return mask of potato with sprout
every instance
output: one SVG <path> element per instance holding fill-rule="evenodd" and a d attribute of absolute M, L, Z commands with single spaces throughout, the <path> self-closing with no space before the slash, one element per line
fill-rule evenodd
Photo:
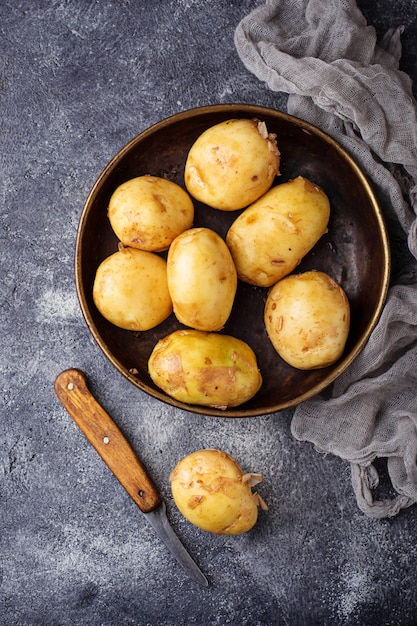
<path fill-rule="evenodd" d="M 252 492 L 252 487 L 262 481 L 262 476 L 258 474 L 244 474 L 241 467 L 233 457 L 223 451 L 215 449 L 207 449 L 195 452 L 180 460 L 170 475 L 171 487 L 173 498 L 182 515 L 193 524 L 201 529 L 215 534 L 236 535 L 249 531 L 256 524 L 258 517 L 258 507 L 267 508 L 261 497 L 257 494 Z"/>
<path fill-rule="evenodd" d="M 133 331 L 143 331 L 148 330 L 162 323 L 172 312 L 172 303 L 167 284 L 166 260 L 154 253 L 130 248 L 126 248 L 120 245 L 119 250 L 102 261 L 97 270 L 93 285 L 93 300 L 98 310 L 108 321 L 121 328 Z"/>
<path fill-rule="evenodd" d="M 278 354 L 289 364 L 296 368 L 304 370 L 322 368 L 333 364 L 341 357 L 347 340 L 350 326 L 350 308 L 348 299 L 343 289 L 326 273 L 312 270 L 303 273 L 288 276 L 275 284 L 270 291 L 266 302 L 264 316 L 267 333 Z"/>
<path fill-rule="evenodd" d="M 210 127 L 199 136 L 189 151 L 186 162 L 184 176 L 186 187 L 191 196 L 213 208 L 228 211 L 244 208 L 256 200 L 268 190 L 279 173 L 280 157 L 275 135 L 268 132 L 265 122 L 254 119 L 230 119 Z"/>
<path fill-rule="evenodd" d="M 224 409 L 241 405 L 255 395 L 261 386 L 262 378 L 258 368 L 256 356 L 250 346 L 241 340 L 232 336 L 189 329 L 175 331 L 158 341 L 152 352 L 148 362 L 149 373 L 155 384 L 171 397 L 181 402 Z"/>
<path fill-rule="evenodd" d="M 108 216 L 113 230 L 121 242 L 126 246 L 154 252 L 166 250 L 176 236 L 192 226 L 194 217 L 194 205 L 189 195 L 182 187 L 171 181 L 156 176 L 146 175 L 128 180 L 120 185 L 112 194 L 108 208 Z"/>
<path fill-rule="evenodd" d="M 275 186 L 243 212 L 232 224 L 226 236 L 226 242 L 232 254 L 240 279 L 250 284 L 263 287 L 269 287 L 292 271 L 312 248 L 327 230 L 330 213 L 330 204 L 327 196 L 322 189 L 307 179 L 300 176 L 290 181 Z"/>

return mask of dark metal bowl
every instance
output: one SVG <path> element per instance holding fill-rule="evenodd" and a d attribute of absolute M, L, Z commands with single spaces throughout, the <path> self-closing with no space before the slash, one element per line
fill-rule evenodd
<path fill-rule="evenodd" d="M 190 110 L 165 119 L 141 133 L 126 145 L 110 162 L 97 180 L 86 201 L 79 224 L 76 247 L 76 286 L 81 308 L 89 329 L 101 349 L 116 369 L 138 388 L 156 398 L 179 408 L 206 415 L 229 417 L 247 417 L 276 412 L 296 405 L 322 391 L 344 371 L 363 348 L 381 313 L 388 288 L 390 268 L 389 244 L 382 214 L 372 190 L 364 175 L 352 159 L 334 140 L 310 124 L 278 111 L 252 105 L 214 105 Z M 117 250 L 118 241 L 111 228 L 107 216 L 109 198 L 117 186 L 128 179 L 146 174 L 165 177 L 184 187 L 183 176 L 186 157 L 192 144 L 205 129 L 226 119 L 255 117 L 265 121 L 269 132 L 276 133 L 278 146 L 281 152 L 281 175 L 276 182 L 284 182 L 299 175 L 306 177 L 323 188 L 331 201 L 331 215 L 328 232 L 298 266 L 297 271 L 316 269 L 329 273 L 345 290 L 351 304 L 351 328 L 344 355 L 336 364 L 320 370 L 300 371 L 286 364 L 273 349 L 264 329 L 263 312 L 267 290 L 240 283 L 232 313 L 223 331 L 247 342 L 256 353 L 264 384 L 255 397 L 240 407 L 225 410 L 184 404 L 169 397 L 154 385 L 148 373 L 148 359 L 156 342 L 169 333 L 181 327 L 173 315 L 154 329 L 139 334 L 117 328 L 103 318 L 93 303 L 92 288 L 97 267 L 104 258 Z M 195 200 L 195 225 L 212 228 L 224 237 L 230 225 L 240 212 L 225 212 L 213 210 Z"/>

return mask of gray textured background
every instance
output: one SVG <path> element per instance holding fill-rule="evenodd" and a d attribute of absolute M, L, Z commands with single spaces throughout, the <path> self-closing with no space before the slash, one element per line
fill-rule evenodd
<path fill-rule="evenodd" d="M 0 623 L 7 625 L 213 625 L 416 624 L 417 510 L 412 507 L 393 520 L 371 521 L 358 511 L 351 488 L 349 468 L 337 458 L 320 456 L 307 444 L 295 443 L 289 431 L 291 412 L 248 420 L 206 418 L 161 405 L 135 389 L 113 369 L 90 337 L 78 306 L 73 279 L 73 259 L 76 230 L 85 198 L 103 167 L 124 144 L 151 124 L 171 114 L 200 105 L 230 102 L 254 103 L 285 110 L 286 96 L 272 93 L 243 67 L 233 45 L 233 31 L 241 18 L 262 2 L 254 0 L 146 0 L 4 0 L 0 1 L 1 258 L 1 339 Z M 86 371 L 92 389 L 130 439 L 166 500 L 171 522 L 210 580 L 210 587 L 203 591 L 188 580 L 55 398 L 52 385 L 58 372 L 73 365 Z M 263 472 L 265 480 L 259 490 L 270 508 L 250 533 L 237 537 L 214 537 L 191 526 L 179 515 L 170 498 L 168 475 L 180 457 L 202 447 L 220 447 L 234 455 L 247 470 Z M 362 0 L 358 4 L 380 35 L 390 27 L 404 24 L 402 68 L 416 80 L 416 0 Z"/>

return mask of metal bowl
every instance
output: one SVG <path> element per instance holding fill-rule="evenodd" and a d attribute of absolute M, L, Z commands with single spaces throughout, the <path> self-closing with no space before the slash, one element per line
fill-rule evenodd
<path fill-rule="evenodd" d="M 390 261 L 388 238 L 381 211 L 370 185 L 358 166 L 340 145 L 317 128 L 299 119 L 268 108 L 248 105 L 215 105 L 188 110 L 163 120 L 142 132 L 117 153 L 98 178 L 87 199 L 81 217 L 77 234 L 75 270 L 77 291 L 82 311 L 89 329 L 98 345 L 117 370 L 138 388 L 157 399 L 182 409 L 205 415 L 228 417 L 248 417 L 276 412 L 295 406 L 323 390 L 347 368 L 363 348 L 379 317 L 385 301 L 389 281 Z M 186 157 L 193 142 L 208 127 L 230 118 L 257 118 L 266 122 L 269 132 L 276 133 L 281 156 L 281 175 L 276 182 L 284 182 L 299 175 L 306 177 L 323 188 L 331 201 L 331 216 L 328 231 L 298 266 L 297 271 L 316 269 L 329 273 L 345 290 L 351 304 L 351 328 L 344 354 L 336 364 L 319 370 L 301 371 L 286 364 L 273 349 L 264 329 L 263 312 L 267 290 L 240 283 L 231 315 L 223 331 L 247 342 L 256 353 L 264 384 L 254 398 L 239 407 L 225 410 L 185 404 L 172 399 L 154 385 L 148 373 L 148 359 L 157 341 L 169 333 L 181 327 L 173 314 L 161 325 L 147 332 L 135 333 L 120 329 L 106 321 L 94 306 L 92 288 L 97 267 L 104 258 L 117 250 L 118 241 L 110 226 L 107 216 L 109 198 L 117 186 L 129 179 L 140 175 L 151 174 L 167 178 L 184 187 L 183 176 Z M 217 211 L 195 201 L 195 226 L 211 227 L 224 238 L 230 225 L 240 212 Z"/>

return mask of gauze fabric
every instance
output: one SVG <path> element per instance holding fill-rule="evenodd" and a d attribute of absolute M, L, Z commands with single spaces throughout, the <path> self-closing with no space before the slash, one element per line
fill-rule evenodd
<path fill-rule="evenodd" d="M 336 454 L 350 463 L 353 486 L 358 505 L 367 515 L 378 518 L 392 516 L 417 501 L 417 117 L 410 78 L 398 69 L 401 53 L 400 29 L 391 29 L 378 44 L 374 27 L 368 26 L 354 0 L 269 0 L 241 21 L 235 32 L 236 49 L 246 67 L 275 91 L 288 93 L 288 112 L 317 126 L 337 140 L 355 159 L 373 184 L 386 220 L 393 251 L 393 275 L 385 307 L 379 321 L 363 351 L 327 391 L 297 407 L 292 418 L 291 429 L 295 439 L 311 442 L 320 452 Z M 378 458 L 387 458 L 387 468 L 394 492 L 393 496 L 379 499 L 375 496 L 379 478 L 375 463 Z"/>

